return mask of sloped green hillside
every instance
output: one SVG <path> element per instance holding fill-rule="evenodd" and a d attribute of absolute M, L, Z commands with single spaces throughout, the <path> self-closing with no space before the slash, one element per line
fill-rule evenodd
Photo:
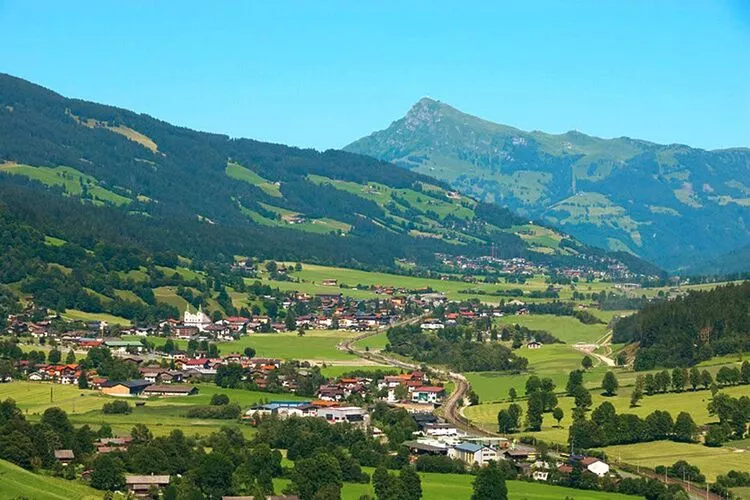
<path fill-rule="evenodd" d="M 495 204 L 481 203 L 453 192 L 446 183 L 371 158 L 339 151 L 319 152 L 183 129 L 139 113 L 64 97 L 25 81 L 0 74 L 0 199 L 13 217 L 43 230 L 45 234 L 89 247 L 94 239 L 140 246 L 152 252 L 171 251 L 194 259 L 231 262 L 233 254 L 361 267 L 394 267 L 398 258 L 430 265 L 438 254 L 486 255 L 494 243 L 500 257 L 522 256 L 545 262 L 590 263 L 589 252 L 598 253 L 582 245 L 558 245 L 565 235 L 533 225 L 533 231 L 523 227 L 528 221 Z M 531 233 L 548 231 L 552 238 L 530 238 Z M 39 204 L 42 189 L 49 200 Z"/>
<path fill-rule="evenodd" d="M 434 176 L 462 192 L 484 201 L 501 203 L 522 214 L 551 223 L 587 243 L 614 250 L 627 250 L 671 269 L 688 267 L 750 243 L 750 149 L 707 151 L 680 145 L 660 145 L 625 137 L 606 140 L 574 131 L 559 135 L 524 131 L 465 114 L 443 103 L 426 98 L 419 101 L 406 115 L 383 130 L 350 144 L 344 150 L 365 154 L 394 163 L 411 171 Z"/>

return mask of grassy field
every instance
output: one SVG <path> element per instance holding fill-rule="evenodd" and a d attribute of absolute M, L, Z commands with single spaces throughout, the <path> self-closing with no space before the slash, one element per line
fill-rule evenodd
<path fill-rule="evenodd" d="M 380 371 L 396 374 L 400 373 L 400 370 L 391 366 L 371 364 L 372 365 L 362 365 L 328 366 L 321 368 L 321 373 L 327 377 L 339 377 L 344 374 L 354 371 L 367 371 L 371 372 Z"/>
<path fill-rule="evenodd" d="M 62 500 L 75 499 L 87 500 L 100 499 L 104 497 L 102 493 L 79 482 L 65 480 L 30 472 L 4 460 L 0 460 L 0 498 L 8 499 L 15 498 L 25 498 L 37 500 Z"/>
<path fill-rule="evenodd" d="M 634 465 L 652 468 L 659 465 L 670 465 L 681 458 L 691 464 L 698 466 L 709 481 L 714 481 L 717 475 L 725 473 L 732 469 L 746 472 L 750 472 L 750 451 L 739 451 L 728 447 L 712 448 L 697 444 L 676 443 L 669 441 L 659 441 L 657 442 L 644 443 L 607 447 L 602 449 L 613 463 L 621 461 Z"/>
<path fill-rule="evenodd" d="M 117 324 L 123 326 L 130 326 L 131 324 L 130 320 L 120 317 L 105 313 L 90 313 L 73 309 L 67 309 L 62 315 L 64 319 L 75 321 L 105 321 L 110 324 Z"/>
<path fill-rule="evenodd" d="M 67 195 L 82 196 L 85 188 L 93 201 L 101 203 L 105 202 L 119 206 L 131 203 L 131 199 L 111 191 L 101 186 L 97 179 L 70 167 L 59 166 L 54 168 L 46 167 L 38 167 L 7 162 L 0 165 L 0 171 L 15 175 L 20 175 L 40 182 L 48 186 L 61 187 Z"/>
<path fill-rule="evenodd" d="M 253 334 L 242 337 L 238 340 L 218 343 L 222 354 L 241 353 L 247 346 L 255 348 L 257 357 L 272 357 L 287 359 L 327 361 L 354 361 L 360 359 L 355 356 L 344 351 L 338 350 L 336 346 L 342 341 L 355 335 L 351 332 L 324 330 L 309 330 L 302 338 L 295 332 L 264 334 Z M 158 346 L 163 345 L 166 338 L 153 337 L 148 339 Z M 183 349 L 187 347 L 187 341 L 181 340 L 175 340 L 176 344 Z M 122 336 L 126 339 L 140 339 L 140 337 Z"/>
<path fill-rule="evenodd" d="M 515 500 L 535 499 L 544 500 L 559 500 L 565 498 L 580 500 L 622 500 L 636 498 L 629 496 L 613 493 L 579 490 L 538 483 L 532 483 L 513 480 L 506 482 L 510 499 Z M 424 499 L 435 500 L 450 500 L 469 499 L 472 495 L 474 476 L 467 474 L 453 474 L 419 473 Z M 363 494 L 375 498 L 373 484 L 363 484 L 345 483 L 342 489 L 342 500 L 358 500 Z M 277 494 L 290 482 L 284 479 L 275 479 L 274 483 Z M 362 469 L 372 475 L 373 469 L 369 468 Z"/>
<path fill-rule="evenodd" d="M 608 330 L 606 324 L 598 324 L 588 325 L 583 323 L 577 319 L 570 316 L 538 315 L 523 315 L 521 316 L 511 315 L 502 317 L 497 319 L 497 323 L 501 325 L 510 325 L 517 324 L 528 328 L 532 330 L 544 330 L 549 332 L 567 344 L 584 343 L 593 343 L 604 336 Z"/>
<path fill-rule="evenodd" d="M 145 423 L 155 435 L 165 435 L 176 429 L 181 429 L 188 435 L 196 434 L 205 435 L 218 431 L 223 425 L 238 426 L 247 436 L 254 432 L 254 428 L 231 421 L 205 419 L 189 419 L 184 415 L 189 407 L 209 404 L 212 395 L 219 393 L 228 395 L 231 401 L 238 404 L 245 410 L 262 400 L 299 400 L 306 399 L 287 394 L 275 394 L 237 389 L 224 389 L 211 384 L 198 384 L 199 393 L 195 396 L 140 399 L 146 403 L 144 407 L 134 407 L 132 414 L 122 415 L 104 415 L 101 410 L 103 404 L 116 399 L 91 390 L 81 390 L 76 387 L 66 385 L 19 381 L 7 384 L 0 384 L 0 400 L 11 398 L 30 420 L 37 420 L 48 407 L 59 407 L 67 412 L 71 421 L 77 426 L 87 424 L 97 429 L 105 422 L 111 425 L 116 434 L 121 435 L 128 434 L 136 423 Z"/>
<path fill-rule="evenodd" d="M 641 401 L 639 406 L 635 408 L 629 408 L 631 388 L 621 388 L 614 397 L 605 397 L 597 391 L 592 391 L 593 408 L 605 401 L 611 402 L 615 407 L 618 413 L 629 413 L 638 415 L 643 418 L 655 410 L 664 410 L 670 412 L 674 419 L 682 411 L 688 411 L 698 425 L 714 422 L 715 418 L 708 414 L 707 405 L 711 397 L 710 391 L 688 391 L 681 393 L 671 393 L 647 396 Z M 567 441 L 567 428 L 572 422 L 573 397 L 559 397 L 559 406 L 563 409 L 565 416 L 561 422 L 562 428 L 558 428 L 556 422 L 550 414 L 545 414 L 542 430 L 533 434 L 540 438 L 554 442 L 563 443 Z M 464 411 L 467 417 L 479 424 L 485 425 L 489 428 L 496 429 L 497 415 L 499 410 L 507 407 L 509 403 L 499 403 L 481 404 L 477 406 L 468 408 Z M 737 386 L 724 389 L 721 391 L 733 397 L 750 396 L 750 386 Z M 520 403 L 525 411 L 525 402 Z"/>
<path fill-rule="evenodd" d="M 355 343 L 356 346 L 363 349 L 368 348 L 371 350 L 383 350 L 388 342 L 386 331 L 378 334 L 367 337 Z"/>
<path fill-rule="evenodd" d="M 538 350 L 521 349 L 516 351 L 519 355 L 528 359 L 530 368 L 529 373 L 511 374 L 507 372 L 473 372 L 465 374 L 472 385 L 472 389 L 478 394 L 482 402 L 498 401 L 507 399 L 510 388 L 515 388 L 518 395 L 523 395 L 526 381 L 532 374 L 542 378 L 551 378 L 559 391 L 564 389 L 570 371 L 580 368 L 584 354 L 564 344 L 545 345 Z M 584 376 L 584 384 L 590 388 L 599 387 L 602 378 L 607 370 L 604 366 L 599 366 L 588 371 Z"/>
<path fill-rule="evenodd" d="M 464 300 L 475 297 L 489 303 L 498 303 L 502 297 L 484 295 L 478 292 L 490 293 L 495 291 L 520 288 L 528 292 L 545 290 L 548 285 L 542 276 L 536 276 L 522 285 L 501 283 L 497 284 L 477 283 L 467 283 L 460 281 L 448 281 L 391 274 L 308 264 L 303 264 L 303 270 L 290 273 L 290 275 L 300 279 L 300 283 L 264 280 L 271 285 L 283 289 L 296 289 L 309 293 L 323 293 L 340 292 L 358 299 L 363 293 L 373 297 L 372 291 L 347 288 L 330 287 L 319 285 L 325 279 L 337 279 L 339 283 L 352 287 L 359 284 L 369 286 L 373 285 L 390 286 L 409 289 L 416 289 L 429 287 L 434 290 L 444 292 L 450 300 Z M 612 290 L 612 284 L 595 282 L 580 284 L 575 288 L 580 292 L 590 293 Z M 574 288 L 568 286 L 563 288 L 560 295 L 564 299 L 570 299 Z M 478 293 L 458 293 L 462 290 L 473 290 Z M 531 301 L 535 299 L 523 299 Z"/>
<path fill-rule="evenodd" d="M 229 162 L 225 170 L 226 175 L 234 179 L 246 182 L 249 184 L 256 186 L 271 196 L 277 197 L 281 197 L 282 195 L 277 185 L 260 176 L 260 175 L 253 171 L 236 163 Z"/>

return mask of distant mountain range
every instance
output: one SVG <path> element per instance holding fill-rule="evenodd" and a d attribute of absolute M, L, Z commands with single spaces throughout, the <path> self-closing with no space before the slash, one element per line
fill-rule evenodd
<path fill-rule="evenodd" d="M 612 250 L 629 251 L 670 270 L 699 270 L 707 260 L 714 260 L 713 268 L 728 271 L 750 270 L 750 263 L 740 262 L 733 256 L 721 257 L 750 243 L 750 149 L 743 148 L 709 151 L 681 145 L 662 145 L 630 138 L 601 139 L 573 131 L 558 135 L 524 131 L 471 116 L 436 100 L 425 98 L 386 129 L 360 139 L 345 147 L 345 151 L 360 153 L 393 163 L 411 171 L 436 177 L 462 192 L 484 201 L 498 203 L 531 218 L 551 224 L 589 244 Z"/>
<path fill-rule="evenodd" d="M 395 268 L 405 261 L 438 265 L 435 254 L 486 255 L 493 244 L 499 257 L 526 257 L 536 262 L 574 265 L 596 261 L 607 266 L 603 251 L 585 246 L 557 231 L 533 224 L 497 205 L 455 193 L 445 182 L 365 156 L 339 151 L 314 151 L 190 130 L 123 109 L 65 97 L 21 79 L 0 74 L 0 212 L 10 224 L 27 224 L 57 240 L 72 241 L 90 250 L 98 241 L 137 246 L 154 253 L 168 251 L 203 261 L 231 262 L 236 255 L 373 268 Z M 647 263 L 624 254 L 611 256 L 647 272 L 658 271 Z"/>

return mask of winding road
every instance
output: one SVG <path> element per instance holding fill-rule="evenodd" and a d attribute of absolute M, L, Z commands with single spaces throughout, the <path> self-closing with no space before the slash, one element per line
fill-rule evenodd
<path fill-rule="evenodd" d="M 470 389 L 470 384 L 464 375 L 429 366 L 430 370 L 436 373 L 442 378 L 450 380 L 454 383 L 454 389 L 440 408 L 442 417 L 447 421 L 463 431 L 482 436 L 498 436 L 498 435 L 475 426 L 460 413 L 459 403 L 463 401 Z M 338 344 L 338 348 L 360 357 L 360 358 L 407 370 L 420 370 L 420 365 L 400 360 L 389 356 L 380 351 L 367 351 L 354 346 L 358 342 L 372 336 L 383 334 L 388 328 L 381 329 L 364 333 Z M 390 326 L 397 326 L 415 323 L 422 320 L 422 316 L 415 317 Z"/>

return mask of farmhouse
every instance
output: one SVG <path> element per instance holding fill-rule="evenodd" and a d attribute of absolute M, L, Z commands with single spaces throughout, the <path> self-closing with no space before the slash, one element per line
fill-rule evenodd
<path fill-rule="evenodd" d="M 367 425 L 369 424 L 369 416 L 365 410 L 359 407 L 355 407 L 332 407 L 318 410 L 318 416 L 325 418 L 329 423 L 347 422 L 352 424 Z"/>
<path fill-rule="evenodd" d="M 193 395 L 198 393 L 198 388 L 194 386 L 190 385 L 164 384 L 155 384 L 147 386 L 143 392 L 143 396 L 184 396 Z"/>
<path fill-rule="evenodd" d="M 75 456 L 73 451 L 69 449 L 60 449 L 54 451 L 54 458 L 64 466 L 66 466 L 74 460 Z"/>
<path fill-rule="evenodd" d="M 422 386 L 414 389 L 411 395 L 412 402 L 419 403 L 441 403 L 445 395 L 445 387 L 427 386 Z"/>
<path fill-rule="evenodd" d="M 102 382 L 100 391 L 104 394 L 118 396 L 138 396 L 152 383 L 145 380 L 141 379 L 140 380 L 124 381 L 125 382 L 110 381 Z"/>
<path fill-rule="evenodd" d="M 126 475 L 125 478 L 126 486 L 129 492 L 137 496 L 145 497 L 149 494 L 149 490 L 153 487 L 160 489 L 169 485 L 170 481 L 170 475 Z"/>
<path fill-rule="evenodd" d="M 491 460 L 498 460 L 498 455 L 496 450 L 485 445 L 477 443 L 466 442 L 462 442 L 447 451 L 450 458 L 458 459 L 469 465 L 477 464 L 481 466 L 486 464 Z"/>
<path fill-rule="evenodd" d="M 527 343 L 527 348 L 532 349 L 537 349 L 541 348 L 543 344 L 542 343 L 537 341 L 534 338 Z"/>

